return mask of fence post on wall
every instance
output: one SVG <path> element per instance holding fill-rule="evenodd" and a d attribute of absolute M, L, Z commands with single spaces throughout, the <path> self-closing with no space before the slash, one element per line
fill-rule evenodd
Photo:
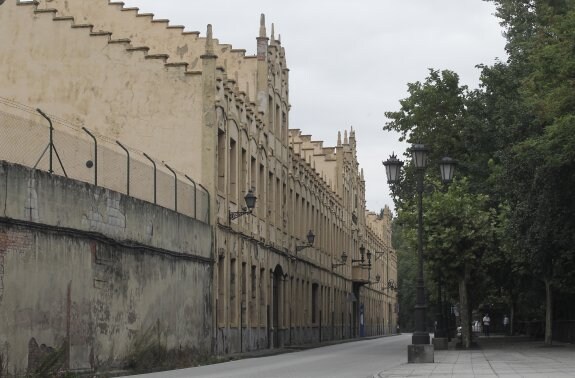
<path fill-rule="evenodd" d="M 130 154 L 127 148 L 124 146 L 118 141 L 115 142 L 126 152 L 127 156 L 127 193 L 126 193 L 129 197 L 130 193 Z"/>
<path fill-rule="evenodd" d="M 153 164 L 154 172 L 154 178 L 153 182 L 154 192 L 154 204 L 157 204 L 157 173 L 156 164 L 154 160 L 149 157 L 146 153 L 143 153 L 144 156 Z"/>
<path fill-rule="evenodd" d="M 195 181 L 188 176 L 187 175 L 183 175 L 190 181 L 191 181 L 194 187 L 194 218 L 198 219 L 197 218 L 197 187 Z"/>
<path fill-rule="evenodd" d="M 207 222 L 209 225 L 210 221 L 210 210 L 211 212 L 210 205 L 210 195 L 206 188 L 203 185 L 199 184 L 198 184 L 206 193 L 208 197 L 208 210 L 207 214 L 208 216 Z"/>
<path fill-rule="evenodd" d="M 37 108 L 36 111 L 42 115 L 49 123 L 49 143 L 42 153 L 40 157 L 35 164 L 33 168 L 35 169 L 41 160 L 45 153 L 48 148 L 49 150 L 49 173 L 54 174 L 53 167 L 53 152 L 55 153 L 65 177 L 68 177 L 54 143 L 53 140 L 53 134 L 54 130 L 53 125 L 51 120 L 41 109 Z"/>
<path fill-rule="evenodd" d="M 164 161 L 163 163 L 174 175 L 174 209 L 177 213 L 177 175 L 175 171 L 167 164 Z"/>
<path fill-rule="evenodd" d="M 97 186 L 98 170 L 98 162 L 97 145 L 97 141 L 95 137 L 87 128 L 83 127 L 82 128 L 94 141 L 94 185 Z M 89 164 L 88 162 L 87 165 Z"/>

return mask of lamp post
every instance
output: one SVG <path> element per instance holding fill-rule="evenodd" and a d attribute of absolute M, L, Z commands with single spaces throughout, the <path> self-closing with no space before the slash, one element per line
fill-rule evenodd
<path fill-rule="evenodd" d="M 433 362 L 433 346 L 429 345 L 430 341 L 430 337 L 425 325 L 426 321 L 426 312 L 427 306 L 425 298 L 425 291 L 423 273 L 423 207 L 422 202 L 424 187 L 423 183 L 424 173 L 427 163 L 427 155 L 429 151 L 423 144 L 413 144 L 410 150 L 412 157 L 413 164 L 417 173 L 417 183 L 416 188 L 418 195 L 418 274 L 416 287 L 415 322 L 415 330 L 412 336 L 412 344 L 408 350 L 408 362 Z M 394 184 L 399 182 L 399 175 L 403 164 L 393 153 L 388 160 L 383 163 L 386 169 L 387 178 L 389 184 Z M 440 163 L 440 170 L 443 182 L 448 183 L 452 181 L 456 161 L 450 158 L 443 158 Z"/>
<path fill-rule="evenodd" d="M 437 347 L 443 349 L 447 349 L 447 334 L 448 332 L 446 322 L 446 317 L 443 316 L 443 303 L 442 282 L 441 277 L 438 281 L 438 304 L 439 310 L 437 313 L 437 329 L 433 337 L 437 340 Z M 449 157 L 443 157 L 439 163 L 441 176 L 443 184 L 448 184 L 452 182 L 455 169 L 457 162 L 453 159 Z"/>
<path fill-rule="evenodd" d="M 423 273 L 423 208 L 422 204 L 423 190 L 423 182 L 424 172 L 427 162 L 427 157 L 428 149 L 421 144 L 414 144 L 411 149 L 413 162 L 417 172 L 418 213 L 418 275 L 416 289 L 415 322 L 415 331 L 412 336 L 412 344 L 429 344 L 430 338 L 425 326 L 426 318 L 426 310 L 427 306 L 425 298 L 425 293 Z"/>

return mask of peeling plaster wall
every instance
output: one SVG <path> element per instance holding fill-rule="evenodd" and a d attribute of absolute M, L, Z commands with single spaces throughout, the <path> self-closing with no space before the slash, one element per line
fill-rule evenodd
<path fill-rule="evenodd" d="M 57 9 L 60 16 L 73 16 L 77 22 L 93 24 L 96 30 L 105 30 L 113 32 L 114 38 L 129 38 L 134 45 L 149 47 L 152 54 L 169 54 L 168 62 L 187 62 L 189 70 L 202 70 L 200 55 L 205 53 L 205 37 L 199 37 L 200 31 L 184 31 L 184 26 L 178 25 L 170 25 L 169 20 L 159 19 L 152 14 L 143 12 L 136 8 L 128 8 L 121 2 L 110 2 L 106 0 L 40 0 L 39 8 Z M 229 77 L 238 80 L 238 85 L 242 91 L 254 93 L 256 83 L 253 73 L 257 69 L 255 57 L 245 57 L 245 50 L 241 49 L 237 50 L 228 44 L 221 44 L 215 39 L 215 52 L 218 66 L 225 67 Z M 218 35 L 218 28 L 214 27 L 214 33 Z M 206 33 L 203 24 L 201 33 Z M 257 31 L 257 23 L 252 30 Z M 197 27 L 197 25 L 186 25 L 190 27 Z"/>
<path fill-rule="evenodd" d="M 166 66 L 165 56 L 152 55 L 140 45 L 132 45 L 112 35 L 75 22 L 70 18 L 57 17 L 55 13 L 36 10 L 34 3 L 21 3 L 11 0 L 0 5 L 0 35 L 5 36 L 0 44 L 0 96 L 34 108 L 39 108 L 70 123 L 83 126 L 104 136 L 145 152 L 156 159 L 163 160 L 199 180 L 206 164 L 209 168 L 211 163 L 202 161 L 203 105 L 203 79 L 201 74 L 192 74 L 183 66 Z"/>
<path fill-rule="evenodd" d="M 209 226 L 171 211 L 97 187 L 2 162 L 0 166 L 0 308 L 0 353 L 7 368 L 3 373 L 22 374 L 40 366 L 50 352 L 62 352 L 61 362 L 65 368 L 75 369 L 103 370 L 119 366 L 149 348 L 163 347 L 169 350 L 184 348 L 207 354 L 211 353 L 212 305 L 211 231 Z"/>

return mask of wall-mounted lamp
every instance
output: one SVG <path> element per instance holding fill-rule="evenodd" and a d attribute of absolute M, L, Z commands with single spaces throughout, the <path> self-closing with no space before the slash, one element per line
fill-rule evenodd
<path fill-rule="evenodd" d="M 380 256 L 387 254 L 385 253 L 389 253 L 385 251 L 378 252 L 380 251 L 376 251 L 372 253 L 376 254 L 375 255 L 375 260 L 377 260 L 382 257 Z"/>
<path fill-rule="evenodd" d="M 241 216 L 248 214 L 252 214 L 252 210 L 254 209 L 256 202 L 257 198 L 254 194 L 252 190 L 250 189 L 244 198 L 247 207 L 243 207 L 244 211 L 234 212 L 230 211 L 229 214 L 229 220 L 230 222 L 235 219 Z"/>
<path fill-rule="evenodd" d="M 332 269 L 333 269 L 339 266 L 345 265 L 347 261 L 348 256 L 347 255 L 344 250 L 341 256 L 341 258 L 340 262 L 334 263 L 332 263 Z"/>
<path fill-rule="evenodd" d="M 353 263 L 359 263 L 358 266 L 363 267 L 361 268 L 366 267 L 371 270 L 371 261 L 372 253 L 368 250 L 366 254 L 365 249 L 365 248 L 362 244 L 359 249 L 360 251 L 361 258 L 359 259 L 352 259 L 351 261 L 353 266 Z M 367 257 L 367 265 L 365 262 L 365 257 Z"/>
<path fill-rule="evenodd" d="M 366 284 L 368 285 L 375 284 L 380 282 L 381 278 L 381 277 L 378 273 L 375 277 L 375 281 L 371 281 Z"/>
<path fill-rule="evenodd" d="M 309 244 L 303 245 L 299 245 L 301 246 L 296 245 L 295 247 L 297 252 L 309 247 L 312 247 L 315 239 L 315 236 L 312 231 L 313 230 L 309 230 L 308 234 L 306 236 L 308 243 Z"/>

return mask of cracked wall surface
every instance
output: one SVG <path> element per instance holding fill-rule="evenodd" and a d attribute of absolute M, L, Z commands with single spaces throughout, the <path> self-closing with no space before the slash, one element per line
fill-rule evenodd
<path fill-rule="evenodd" d="M 124 366 L 128 357 L 133 358 L 147 348 L 190 349 L 207 354 L 211 353 L 211 242 L 211 233 L 208 225 L 169 210 L 104 189 L 15 165 L 2 162 L 0 166 L 0 209 L 5 209 L 0 220 L 0 350 L 10 374 L 30 373 L 43 366 L 45 361 L 56 356 L 58 366 L 75 370 L 104 370 Z M 31 220 L 25 207 L 34 207 L 37 221 Z M 37 201 L 30 202 L 30 191 L 36 193 Z"/>

